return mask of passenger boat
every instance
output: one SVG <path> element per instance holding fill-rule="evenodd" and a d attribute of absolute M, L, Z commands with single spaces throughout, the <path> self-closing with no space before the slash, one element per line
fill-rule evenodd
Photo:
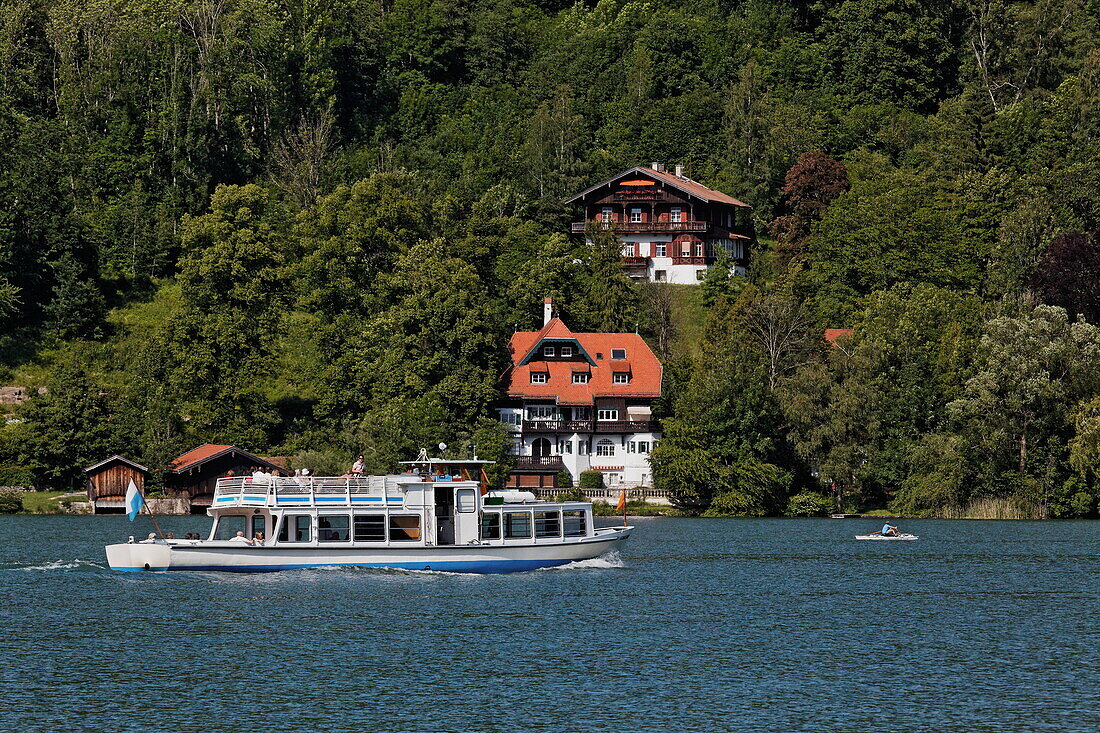
<path fill-rule="evenodd" d="M 482 467 L 488 462 L 429 459 L 424 452 L 417 461 L 404 462 L 409 470 L 397 475 L 358 477 L 272 477 L 270 481 L 255 481 L 249 477 L 219 478 L 208 514 L 214 519 L 208 538 L 200 540 L 162 539 L 107 545 L 106 554 L 111 569 L 126 571 L 200 570 L 205 571 L 260 572 L 327 566 L 352 566 L 473 573 L 502 573 L 547 568 L 596 557 L 617 549 L 630 536 L 633 526 L 594 528 L 591 503 L 538 501 L 529 491 L 486 491 Z M 244 540 L 259 533 L 266 539 L 253 544 Z"/>

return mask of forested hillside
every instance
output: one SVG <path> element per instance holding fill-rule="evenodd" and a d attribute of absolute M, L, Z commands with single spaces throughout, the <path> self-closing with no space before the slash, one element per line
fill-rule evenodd
<path fill-rule="evenodd" d="M 376 469 L 438 440 L 500 452 L 505 439 L 490 415 L 512 330 L 538 326 L 542 297 L 551 295 L 573 329 L 642 329 L 666 362 L 665 439 L 654 455 L 655 477 L 685 505 L 723 515 L 819 511 L 827 494 L 846 508 L 888 505 L 912 513 L 956 513 L 984 500 L 1004 500 L 1053 517 L 1094 515 L 1100 488 L 1100 74 L 1100 1 L 916 0 L 553 2 L 528 0 L 7 0 L 0 7 L 0 384 L 48 388 L 10 414 L 0 432 L 0 479 L 73 486 L 82 466 L 119 451 L 156 468 L 196 442 L 230 442 L 266 455 L 294 455 L 315 468 L 335 467 L 362 451 Z M 677 324 L 661 286 L 632 286 L 620 270 L 614 240 L 589 247 L 569 236 L 566 196 L 631 165 L 683 162 L 689 176 L 753 204 L 758 242 L 748 279 L 716 267 L 697 291 L 706 309 L 702 324 Z M 831 344 L 820 337 L 826 328 L 855 329 Z M 703 334 L 690 349 L 675 328 Z"/>

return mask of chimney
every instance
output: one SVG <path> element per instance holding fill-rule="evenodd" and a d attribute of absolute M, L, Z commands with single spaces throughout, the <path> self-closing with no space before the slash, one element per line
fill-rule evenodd
<path fill-rule="evenodd" d="M 682 178 L 684 177 L 684 166 L 681 164 L 677 164 L 675 167 L 675 176 Z"/>
<path fill-rule="evenodd" d="M 551 297 L 544 298 L 543 319 L 543 325 L 546 326 L 552 318 L 552 299 Z"/>
<path fill-rule="evenodd" d="M 651 162 L 651 168 L 656 171 L 660 172 L 664 172 L 664 165 L 660 162 Z"/>

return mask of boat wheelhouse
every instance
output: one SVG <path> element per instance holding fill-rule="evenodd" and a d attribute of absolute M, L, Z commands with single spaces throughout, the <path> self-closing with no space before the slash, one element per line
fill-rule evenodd
<path fill-rule="evenodd" d="M 255 572 L 322 566 L 356 566 L 480 573 L 511 572 L 557 566 L 602 555 L 617 548 L 629 535 L 633 527 L 594 528 L 591 503 L 539 501 L 527 491 L 485 491 L 483 461 L 451 461 L 424 458 L 407 464 L 406 474 L 362 477 L 273 477 L 263 482 L 247 477 L 219 478 L 208 514 L 215 520 L 206 540 L 168 539 L 111 545 L 106 548 L 109 564 L 115 570 L 213 570 Z M 246 538 L 263 537 L 255 543 Z"/>

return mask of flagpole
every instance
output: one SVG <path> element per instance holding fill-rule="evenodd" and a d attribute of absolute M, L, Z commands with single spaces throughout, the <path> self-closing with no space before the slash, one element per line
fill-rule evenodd
<path fill-rule="evenodd" d="M 165 539 L 164 533 L 161 530 L 155 516 L 151 510 L 150 506 L 143 496 L 142 499 L 142 504 L 146 509 L 153 523 L 158 535 Z"/>

